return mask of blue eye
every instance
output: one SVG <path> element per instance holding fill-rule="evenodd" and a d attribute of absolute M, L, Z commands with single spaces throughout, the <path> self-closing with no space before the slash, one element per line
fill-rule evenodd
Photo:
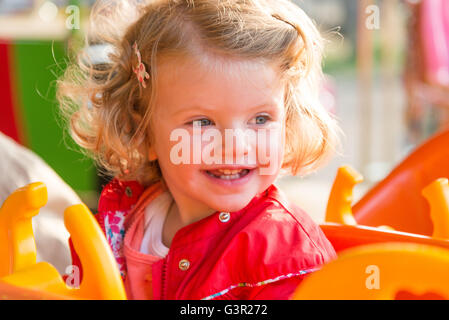
<path fill-rule="evenodd" d="M 212 125 L 212 121 L 210 121 L 210 120 L 206 118 L 201 118 L 203 119 L 199 119 L 192 121 L 193 126 L 194 125 L 197 125 L 201 127 L 209 126 Z"/>
<path fill-rule="evenodd" d="M 269 117 L 265 115 L 260 115 L 256 117 L 255 118 L 255 124 L 259 125 L 264 124 L 269 120 Z"/>

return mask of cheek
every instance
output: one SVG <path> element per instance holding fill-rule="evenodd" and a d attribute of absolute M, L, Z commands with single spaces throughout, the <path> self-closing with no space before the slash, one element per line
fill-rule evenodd
<path fill-rule="evenodd" d="M 187 186 L 191 187 L 192 183 L 197 179 L 198 165 L 193 164 L 185 157 L 186 153 L 186 148 L 178 153 L 177 151 L 182 149 L 180 143 L 175 141 L 171 141 L 168 139 L 163 142 L 165 143 L 160 143 L 158 158 L 159 165 L 162 171 L 162 175 L 169 186 L 180 188 L 184 188 Z"/>
<path fill-rule="evenodd" d="M 176 146 L 177 141 L 171 141 L 171 137 L 172 131 L 171 129 L 161 124 L 162 120 L 160 123 L 155 123 L 153 131 L 154 133 L 154 144 L 150 152 L 154 153 L 161 168 L 165 168 L 169 166 L 173 162 L 170 159 L 170 152 L 174 146 Z"/>
<path fill-rule="evenodd" d="M 285 139 L 285 131 L 282 125 L 277 126 L 277 127 L 262 131 L 263 130 L 259 130 L 257 137 L 257 160 L 259 164 L 263 167 L 268 166 L 275 168 L 280 167 L 283 157 L 284 153 Z"/>
<path fill-rule="evenodd" d="M 155 143 L 155 147 L 160 167 L 167 173 L 175 172 L 178 177 L 181 173 L 184 176 L 189 176 L 199 167 L 201 158 L 201 144 L 193 141 L 193 137 L 187 130 L 181 129 L 175 129 L 173 130 L 167 130 L 161 133 L 158 137 L 159 140 Z"/>

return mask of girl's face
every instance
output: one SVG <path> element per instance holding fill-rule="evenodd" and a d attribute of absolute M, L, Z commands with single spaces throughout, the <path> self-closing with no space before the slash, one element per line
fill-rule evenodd
<path fill-rule="evenodd" d="M 284 90 L 280 83 L 275 68 L 265 63 L 245 60 L 214 60 L 206 65 L 191 59 L 183 59 L 181 63 L 170 60 L 163 61 L 158 67 L 156 106 L 152 120 L 152 130 L 155 142 L 149 153 L 149 160 L 158 159 L 164 180 L 175 200 L 180 212 L 199 217 L 203 214 L 218 211 L 230 212 L 239 210 L 246 206 L 255 195 L 263 191 L 273 183 L 281 168 L 284 148 L 285 132 Z"/>

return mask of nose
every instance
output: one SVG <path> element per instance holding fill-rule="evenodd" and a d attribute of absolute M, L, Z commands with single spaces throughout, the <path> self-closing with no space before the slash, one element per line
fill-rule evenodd
<path fill-rule="evenodd" d="M 224 131 L 222 142 L 222 149 L 224 152 L 224 160 L 226 164 L 240 164 L 247 163 L 248 161 L 244 161 L 244 158 L 251 154 L 252 148 L 253 150 L 252 143 L 253 145 L 251 130 L 246 130 L 235 128 L 225 129 Z"/>

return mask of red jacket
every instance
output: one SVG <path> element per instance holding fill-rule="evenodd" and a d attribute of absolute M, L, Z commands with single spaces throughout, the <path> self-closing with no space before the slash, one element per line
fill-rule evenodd
<path fill-rule="evenodd" d="M 156 184 L 145 190 L 136 182 L 123 182 L 114 180 L 104 188 L 100 198 L 99 212 L 96 216 L 113 250 L 125 281 L 128 298 L 135 299 L 288 299 L 305 276 L 336 257 L 335 251 L 317 224 L 300 209 L 289 203 L 278 189 L 273 185 L 257 196 L 244 208 L 236 212 L 226 213 L 217 212 L 178 231 L 173 238 L 168 255 L 162 259 L 143 254 L 138 252 L 143 232 L 143 210 L 149 202 L 162 191 L 161 184 Z M 79 264 L 76 254 L 72 252 L 75 264 Z"/>

